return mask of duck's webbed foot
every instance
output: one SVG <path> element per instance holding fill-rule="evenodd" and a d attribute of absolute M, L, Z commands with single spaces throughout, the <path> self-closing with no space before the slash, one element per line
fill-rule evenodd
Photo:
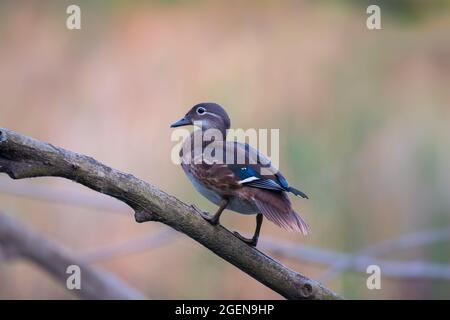
<path fill-rule="evenodd" d="M 208 212 L 204 211 L 199 211 L 200 215 L 207 221 L 214 225 L 218 224 L 219 222 L 219 218 L 221 218 L 216 216 L 218 215 L 210 215 Z"/>
<path fill-rule="evenodd" d="M 251 246 L 256 247 L 256 246 L 258 242 L 260 232 L 263 220 L 263 215 L 261 214 L 257 214 L 256 219 L 256 223 L 257 221 L 255 232 L 252 238 L 246 238 L 242 236 L 237 232 L 232 233 L 242 241 L 250 245 Z"/>
<path fill-rule="evenodd" d="M 191 204 L 191 207 L 205 219 L 205 220 L 210 221 L 211 217 L 212 218 L 209 213 L 210 212 L 204 211 L 203 211 L 198 207 L 194 204 Z"/>
<path fill-rule="evenodd" d="M 228 200 L 227 199 L 223 199 L 221 202 L 217 212 L 213 215 L 212 216 L 207 212 L 202 211 L 198 209 L 195 205 L 192 205 L 199 213 L 204 219 L 214 225 L 215 225 L 219 224 L 220 220 L 220 217 L 222 213 L 228 204 Z"/>
<path fill-rule="evenodd" d="M 236 231 L 232 233 L 242 241 L 253 247 L 257 247 L 256 246 L 258 242 L 258 237 L 247 238 L 241 235 L 237 232 Z"/>

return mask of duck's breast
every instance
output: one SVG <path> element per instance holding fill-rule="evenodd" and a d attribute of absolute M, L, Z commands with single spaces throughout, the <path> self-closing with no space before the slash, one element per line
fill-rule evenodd
<path fill-rule="evenodd" d="M 219 205 L 220 202 L 222 198 L 220 194 L 209 188 L 208 188 L 195 177 L 191 171 L 188 165 L 182 165 L 184 171 L 188 178 L 191 182 L 196 190 L 206 198 L 210 201 L 217 205 Z"/>

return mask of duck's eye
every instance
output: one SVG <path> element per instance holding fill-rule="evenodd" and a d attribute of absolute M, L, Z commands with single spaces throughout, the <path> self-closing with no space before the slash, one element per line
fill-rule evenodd
<path fill-rule="evenodd" d="M 197 114 L 201 115 L 205 113 L 206 112 L 205 108 L 201 107 L 199 107 L 199 109 L 198 107 L 196 111 L 197 113 Z"/>

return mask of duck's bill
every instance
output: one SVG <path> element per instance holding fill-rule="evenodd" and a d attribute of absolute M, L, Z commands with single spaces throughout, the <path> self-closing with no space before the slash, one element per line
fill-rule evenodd
<path fill-rule="evenodd" d="M 172 124 L 171 125 L 170 127 L 173 128 L 187 125 L 191 125 L 192 123 L 189 119 L 183 118 L 179 120 Z"/>

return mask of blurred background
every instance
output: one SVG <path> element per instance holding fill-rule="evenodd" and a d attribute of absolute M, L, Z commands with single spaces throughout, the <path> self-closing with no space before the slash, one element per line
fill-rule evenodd
<path fill-rule="evenodd" d="M 172 146 L 170 125 L 197 102 L 212 101 L 222 104 L 230 114 L 233 128 L 280 128 L 280 167 L 290 183 L 309 194 L 310 200 L 292 199 L 295 208 L 311 224 L 312 234 L 307 237 L 285 231 L 268 222 L 263 224 L 261 240 L 269 246 L 260 248 L 295 270 L 322 282 L 348 299 L 387 299 L 450 298 L 450 39 L 450 6 L 448 1 L 182 1 L 0 1 L 0 126 L 88 155 L 117 169 L 134 174 L 185 201 L 212 212 L 216 208 L 195 191 L 179 168 L 169 160 Z M 72 182 L 53 178 L 13 181 L 3 174 L 0 178 L 0 210 L 82 256 L 136 240 L 141 244 L 167 234 L 168 227 L 155 223 L 136 224 L 131 210 L 113 199 L 98 194 Z M 95 267 L 107 270 L 153 299 L 280 299 L 281 297 L 182 234 L 175 234 L 171 238 L 93 263 Z M 0 299 L 72 299 L 76 297 L 40 268 L 24 260 L 0 263 Z M 399 263 L 396 275 L 382 272 L 381 290 L 367 290 L 367 273 L 352 267 L 336 269 L 340 254 L 364 253 L 369 247 L 409 235 L 415 245 L 385 245 L 379 260 Z M 221 221 L 228 229 L 253 233 L 255 218 L 227 212 Z M 66 29 L 66 7 L 72 3 L 81 6 L 82 30 Z M 383 30 L 367 30 L 367 5 L 380 4 Z M 401 275 L 407 266 L 417 267 L 409 278 Z M 424 237 L 443 233 L 436 241 L 417 241 Z M 270 251 L 270 245 L 287 245 L 286 250 Z M 327 263 L 319 259 L 324 252 L 331 255 Z M 307 247 L 310 256 L 300 254 Z"/>

